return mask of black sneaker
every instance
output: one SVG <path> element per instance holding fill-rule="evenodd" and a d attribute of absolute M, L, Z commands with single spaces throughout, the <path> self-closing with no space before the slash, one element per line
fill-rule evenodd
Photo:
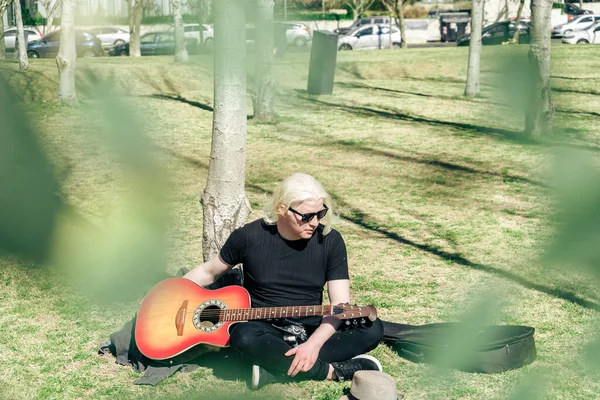
<path fill-rule="evenodd" d="M 252 389 L 257 390 L 268 384 L 278 382 L 274 375 L 258 365 L 253 365 L 252 370 L 252 377 L 250 387 Z"/>
<path fill-rule="evenodd" d="M 351 380 L 355 372 L 363 370 L 367 370 L 382 371 L 382 367 L 380 362 L 376 358 L 369 355 L 363 355 L 359 355 L 349 360 L 341 362 L 333 362 L 332 365 L 333 366 L 336 380 L 343 381 Z"/>

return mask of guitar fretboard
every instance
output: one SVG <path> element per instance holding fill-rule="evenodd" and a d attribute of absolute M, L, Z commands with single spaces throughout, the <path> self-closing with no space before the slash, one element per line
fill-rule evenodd
<path fill-rule="evenodd" d="M 333 306 L 329 305 L 321 306 L 305 306 L 283 307 L 260 308 L 238 309 L 225 309 L 220 311 L 219 316 L 220 321 L 244 321 L 262 319 L 276 319 L 290 317 L 324 316 L 333 314 Z"/>

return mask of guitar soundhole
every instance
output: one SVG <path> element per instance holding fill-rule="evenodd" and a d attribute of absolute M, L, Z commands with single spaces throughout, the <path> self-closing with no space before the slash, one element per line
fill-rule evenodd
<path fill-rule="evenodd" d="M 220 312 L 227 308 L 226 304 L 219 300 L 208 300 L 201 304 L 194 312 L 193 321 L 194 325 L 198 330 L 209 333 L 217 330 L 224 324 L 220 319 Z"/>
<path fill-rule="evenodd" d="M 209 306 L 203 310 L 200 314 L 200 322 L 203 327 L 207 328 L 211 328 L 219 322 L 219 316 L 220 308 L 215 306 Z"/>

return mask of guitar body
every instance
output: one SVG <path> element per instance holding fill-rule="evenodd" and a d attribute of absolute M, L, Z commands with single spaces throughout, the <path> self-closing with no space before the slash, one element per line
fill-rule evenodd
<path fill-rule="evenodd" d="M 220 321 L 217 314 L 224 309 L 250 309 L 250 298 L 248 293 L 242 286 L 230 286 L 215 290 L 208 290 L 185 278 L 169 278 L 159 283 L 150 290 L 144 298 L 137 316 L 135 332 L 135 340 L 140 351 L 149 358 L 159 360 L 170 358 L 180 354 L 200 343 L 221 347 L 229 346 L 229 328 L 238 321 Z"/>

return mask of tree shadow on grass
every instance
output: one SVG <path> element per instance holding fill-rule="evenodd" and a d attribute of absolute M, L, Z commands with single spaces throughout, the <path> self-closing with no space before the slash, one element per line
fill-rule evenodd
<path fill-rule="evenodd" d="M 14 91 L 14 95 L 17 100 L 24 102 L 28 100 L 33 103 L 37 103 L 41 101 L 51 101 L 56 100 L 56 90 L 48 90 L 48 88 L 58 88 L 58 82 L 57 77 L 45 73 L 41 71 L 30 69 L 24 74 L 17 69 L 7 68 L 0 68 L 0 77 L 3 77 L 9 83 L 11 87 L 18 87 L 19 89 Z M 23 79 L 23 85 L 19 87 L 18 80 Z"/>
<path fill-rule="evenodd" d="M 148 97 L 157 99 L 177 101 L 199 108 L 203 110 L 213 112 L 214 108 L 207 104 L 187 99 L 178 94 L 177 95 L 169 94 L 151 94 L 142 97 Z"/>
<path fill-rule="evenodd" d="M 589 309 L 600 311 L 600 304 L 587 300 L 575 293 L 557 288 L 555 288 L 530 281 L 511 272 L 506 271 L 470 261 L 459 253 L 448 252 L 431 245 L 418 243 L 382 228 L 373 223 L 369 222 L 368 216 L 362 211 L 355 209 L 351 209 L 349 213 L 342 214 L 341 218 L 366 229 L 380 234 L 399 243 L 413 247 L 448 261 L 476 270 L 492 274 L 502 278 L 510 280 L 521 285 L 526 288 L 544 293 L 551 296 L 565 300 L 583 307 Z M 341 203 L 342 201 L 335 199 Z"/>
<path fill-rule="evenodd" d="M 554 92 L 563 93 L 573 93 L 577 94 L 596 95 L 600 95 L 600 92 L 594 91 L 588 91 L 572 89 L 566 89 L 553 87 L 551 90 Z"/>
<path fill-rule="evenodd" d="M 356 83 L 340 82 L 335 85 L 343 88 L 356 89 L 363 89 L 379 91 L 390 93 L 394 93 L 410 95 L 421 97 L 442 99 L 443 100 L 458 101 L 483 104 L 487 104 L 504 108 L 511 108 L 511 105 L 505 103 L 493 101 L 488 98 L 478 97 L 481 101 L 472 98 L 456 96 L 438 95 L 402 90 L 385 88 L 379 87 Z M 580 111 L 561 108 L 556 108 L 556 113 L 584 115 L 587 115 L 595 117 L 600 117 L 600 113 L 589 111 Z"/>
<path fill-rule="evenodd" d="M 153 147 L 157 150 L 181 160 L 197 168 L 208 171 L 209 166 L 208 162 L 205 162 L 195 158 L 179 153 L 174 150 L 169 148 L 156 145 Z"/>
<path fill-rule="evenodd" d="M 200 160 L 177 152 L 169 148 L 164 147 L 160 146 L 154 146 L 155 149 L 181 160 L 196 168 L 208 171 L 209 166 L 208 162 L 205 162 Z M 263 193 L 272 194 L 272 191 L 265 189 L 258 185 L 253 184 L 247 181 L 246 180 L 245 187 L 253 190 L 257 193 L 265 194 Z"/>
<path fill-rule="evenodd" d="M 390 93 L 394 93 L 410 95 L 421 97 L 443 99 L 441 100 L 461 101 L 475 103 L 489 104 L 493 105 L 502 106 L 507 106 L 501 103 L 490 101 L 478 101 L 471 98 L 455 96 L 449 96 L 440 94 L 436 95 L 424 93 L 402 90 L 386 88 L 355 83 L 340 82 L 335 85 L 345 88 L 354 89 L 363 89 L 379 91 Z"/>
<path fill-rule="evenodd" d="M 389 107 L 377 106 L 379 109 L 361 106 L 352 106 L 341 104 L 326 102 L 313 97 L 301 97 L 303 100 L 320 105 L 338 109 L 352 114 L 364 117 L 377 117 L 403 121 L 421 123 L 433 126 L 450 127 L 459 130 L 494 136 L 522 144 L 529 145 L 552 147 L 563 147 L 595 152 L 600 152 L 600 147 L 581 144 L 576 144 L 557 141 L 545 140 L 539 140 L 528 136 L 522 131 L 518 131 L 457 122 L 439 120 L 420 116 L 403 113 Z"/>
<path fill-rule="evenodd" d="M 525 144 L 540 144 L 540 143 L 526 137 L 522 131 L 517 131 L 483 126 L 472 124 L 438 120 L 399 112 L 389 108 L 383 110 L 361 106 L 352 106 L 341 104 L 327 102 L 311 97 L 304 97 L 305 100 L 316 104 L 339 109 L 346 112 L 365 117 L 379 117 L 410 122 L 422 123 L 433 126 L 451 127 L 460 130 L 474 132 L 480 134 L 495 135 Z"/>
<path fill-rule="evenodd" d="M 351 75 L 356 78 L 361 80 L 365 80 L 366 79 L 360 72 L 356 63 L 352 62 L 348 63 L 338 63 L 336 69 L 338 69 Z"/>
<path fill-rule="evenodd" d="M 385 150 L 381 150 L 365 146 L 359 146 L 346 141 L 340 140 L 332 143 L 342 146 L 345 146 L 363 152 L 382 156 L 392 158 L 397 160 L 433 166 L 452 171 L 493 177 L 500 177 L 509 181 L 516 181 L 530 184 L 541 187 L 548 188 L 549 186 L 542 182 L 523 177 L 512 175 L 481 170 L 448 162 L 436 160 L 431 160 L 416 157 L 399 155 Z"/>
<path fill-rule="evenodd" d="M 210 112 L 214 112 L 214 108 L 207 104 L 187 99 L 178 94 L 177 95 L 169 94 L 152 94 L 146 95 L 141 97 L 147 97 L 164 100 L 168 100 L 181 102 L 201 109 Z M 251 120 L 255 117 L 252 115 L 247 115 L 247 120 Z"/>

